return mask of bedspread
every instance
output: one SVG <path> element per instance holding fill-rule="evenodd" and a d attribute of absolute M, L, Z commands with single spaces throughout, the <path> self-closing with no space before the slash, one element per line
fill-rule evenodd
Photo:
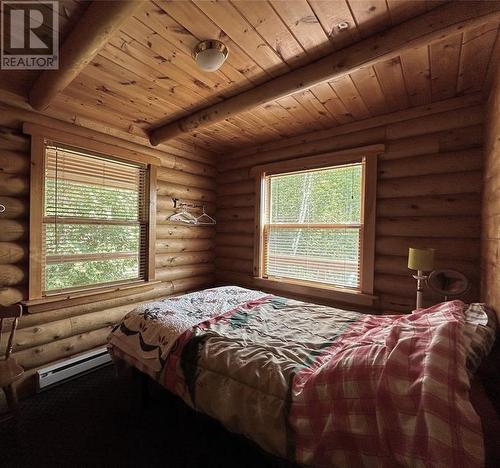
<path fill-rule="evenodd" d="M 219 420 L 229 429 L 244 434 L 271 452 L 305 465 L 346 467 L 441 466 L 479 467 L 483 462 L 483 445 L 480 421 L 469 400 L 470 374 L 467 363 L 474 368 L 493 344 L 495 324 L 493 317 L 483 305 L 467 306 L 460 301 L 451 301 L 408 315 L 389 316 L 369 315 L 257 293 L 247 300 L 202 320 L 180 334 L 163 358 L 161 372 L 156 376 L 160 383 L 183 398 L 192 407 Z M 111 351 L 122 358 L 130 355 L 117 340 Z M 127 317 L 111 336 L 123 334 Z M 476 339 L 474 331 L 480 330 L 481 340 Z"/>

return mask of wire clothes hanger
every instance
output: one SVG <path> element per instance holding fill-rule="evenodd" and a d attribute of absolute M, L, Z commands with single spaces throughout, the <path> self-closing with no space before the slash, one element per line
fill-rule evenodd
<path fill-rule="evenodd" d="M 205 205 L 203 205 L 203 214 L 196 218 L 196 224 L 201 225 L 212 225 L 216 224 L 216 220 L 205 212 Z"/>
<path fill-rule="evenodd" d="M 167 218 L 169 219 L 167 220 L 180 222 L 188 224 L 201 225 L 212 225 L 216 224 L 216 220 L 212 217 L 206 213 L 205 205 L 202 205 L 202 214 L 197 217 L 188 211 L 188 208 L 197 208 L 201 205 L 195 205 L 184 203 L 178 203 L 179 200 L 176 198 L 172 198 L 173 203 L 175 208 L 179 208 L 183 211 L 174 214 Z"/>

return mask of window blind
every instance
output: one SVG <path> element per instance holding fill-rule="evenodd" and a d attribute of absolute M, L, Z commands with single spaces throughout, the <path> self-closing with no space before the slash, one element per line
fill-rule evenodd
<path fill-rule="evenodd" d="M 147 166 L 123 161 L 106 156 L 84 152 L 74 148 L 49 143 L 46 147 L 45 170 L 43 233 L 43 275 L 42 282 L 45 295 L 65 290 L 84 289 L 92 287 L 146 279 L 148 215 L 146 194 L 147 182 Z"/>
<path fill-rule="evenodd" d="M 355 289 L 360 289 L 361 244 L 363 232 L 362 194 L 363 174 L 363 162 L 315 170 L 267 176 L 265 180 L 265 207 L 263 231 L 263 267 L 264 277 L 290 279 Z"/>

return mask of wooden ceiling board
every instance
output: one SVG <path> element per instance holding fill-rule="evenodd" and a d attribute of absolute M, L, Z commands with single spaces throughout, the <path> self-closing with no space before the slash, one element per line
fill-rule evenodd
<path fill-rule="evenodd" d="M 142 138 L 148 129 L 179 118 L 244 91 L 375 33 L 412 18 L 443 4 L 445 0 L 219 0 L 155 0 L 144 2 L 143 8 L 120 29 L 89 65 L 54 102 L 49 111 L 63 113 L 74 120 L 93 121 Z M 290 138 L 297 134 L 334 127 L 403 109 L 432 103 L 462 94 L 480 92 L 489 81 L 500 50 L 498 39 L 498 24 L 489 24 L 426 47 L 409 50 L 397 58 L 358 70 L 351 74 L 243 112 L 217 124 L 181 136 L 175 141 L 182 149 L 199 145 L 212 151 L 260 142 Z M 197 67 L 191 56 L 192 48 L 203 39 L 220 39 L 230 48 L 229 58 L 221 69 L 214 73 L 205 73 Z M 38 73 L 33 71 L 1 71 L 0 88 L 25 98 Z M 60 3 L 61 30 L 65 35 L 88 5 L 84 2 L 65 0 Z M 349 27 L 345 32 L 338 29 L 339 22 L 347 22 Z"/>
<path fill-rule="evenodd" d="M 330 83 L 336 93 L 345 106 L 351 116 L 356 120 L 362 120 L 371 116 L 371 115 L 366 105 L 349 75 L 338 79 Z"/>
<path fill-rule="evenodd" d="M 315 60 L 331 52 L 332 48 L 329 38 L 311 7 L 306 0 L 289 0 L 285 1 L 275 0 L 271 0 L 270 3 L 275 12 L 278 14 L 282 21 L 301 45 L 310 61 Z"/>
<path fill-rule="evenodd" d="M 372 116 L 380 115 L 388 112 L 388 108 L 384 94 L 379 82 L 377 76 L 373 67 L 369 67 L 360 69 L 350 75 L 353 82 L 360 95 Z"/>
<path fill-rule="evenodd" d="M 154 70 L 153 75 L 154 79 L 171 85 L 177 87 L 181 86 L 191 91 L 193 95 L 193 99 L 202 101 L 215 102 L 221 99 L 216 93 L 213 93 L 210 87 L 201 81 L 194 79 L 190 79 L 183 71 L 179 69 L 164 57 L 158 54 L 153 50 L 137 41 L 121 31 L 118 36 L 111 40 L 108 46 L 114 46 L 122 52 L 130 57 L 130 62 L 136 64 L 133 68 L 148 70 Z M 122 56 L 124 62 L 126 58 Z"/>
<path fill-rule="evenodd" d="M 355 119 L 352 116 L 329 83 L 325 82 L 311 88 L 311 91 L 330 113 L 339 125 L 351 122 Z"/>
<path fill-rule="evenodd" d="M 410 50 L 400 56 L 403 73 L 409 100 L 412 106 L 417 106 L 427 104 L 432 102 L 430 76 L 430 66 L 429 47 L 425 46 Z"/>
<path fill-rule="evenodd" d="M 285 63 L 293 68 L 308 63 L 310 59 L 301 45 L 291 32 L 286 26 L 271 5 L 265 1 L 233 1 L 232 4 L 247 20 L 257 32 Z"/>
<path fill-rule="evenodd" d="M 387 0 L 387 5 L 392 24 L 398 24 L 419 15 L 423 14 L 428 10 L 428 6 L 427 2 L 419 0 L 399 1 L 401 0 Z"/>
<path fill-rule="evenodd" d="M 403 76 L 403 72 L 400 57 L 398 57 L 393 59 L 381 62 L 375 65 L 374 68 L 381 87 L 384 93 L 389 111 L 392 112 L 409 107 L 409 103 L 408 94 Z"/>
<path fill-rule="evenodd" d="M 457 88 L 457 93 L 473 93 L 481 90 L 488 68 L 493 49 L 498 32 L 498 24 L 486 24 L 481 27 L 468 31 L 463 34 L 462 45 L 462 51 L 460 59 L 460 63 Z"/>
<path fill-rule="evenodd" d="M 336 124 L 336 122 L 334 118 L 314 95 L 311 90 L 307 90 L 301 92 L 294 95 L 295 99 L 303 106 L 315 122 L 320 126 L 324 128 L 330 128 Z"/>
<path fill-rule="evenodd" d="M 214 39 L 223 41 L 228 47 L 230 52 L 224 68 L 228 65 L 234 68 L 244 75 L 250 81 L 256 84 L 266 81 L 269 77 L 265 71 L 254 62 L 228 35 L 200 10 L 188 1 L 178 1 L 174 2 L 167 0 L 155 0 L 155 4 L 167 12 L 169 16 L 179 23 L 184 29 L 199 40 Z"/>
<path fill-rule="evenodd" d="M 337 50 L 352 44 L 360 40 L 360 34 L 351 11 L 346 0 L 309 0 L 309 4 L 314 12 L 333 46 Z M 339 30 L 338 24 L 346 22 L 350 27 L 346 30 Z"/>
<path fill-rule="evenodd" d="M 382 31 L 388 28 L 392 24 L 387 5 L 386 0 L 348 0 L 349 5 L 359 30 L 361 37 L 365 38 Z"/>
<path fill-rule="evenodd" d="M 432 100 L 435 101 L 447 99 L 456 95 L 458 74 L 460 61 L 460 56 L 462 45 L 462 33 L 430 45 L 431 86 Z"/>
<path fill-rule="evenodd" d="M 212 0 L 194 1 L 193 3 L 215 23 L 235 42 L 239 44 L 241 48 L 247 52 L 257 64 L 261 66 L 272 77 L 278 76 L 290 70 L 289 66 L 280 57 L 262 38 L 249 23 L 230 2 L 226 1 L 221 2 Z"/>

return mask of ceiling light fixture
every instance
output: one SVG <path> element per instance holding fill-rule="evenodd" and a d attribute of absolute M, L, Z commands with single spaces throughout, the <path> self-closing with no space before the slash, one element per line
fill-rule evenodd
<path fill-rule="evenodd" d="M 204 71 L 211 72 L 218 70 L 223 64 L 227 58 L 229 51 L 226 45 L 217 40 L 206 40 L 199 43 L 194 49 L 192 55 L 198 66 Z"/>

